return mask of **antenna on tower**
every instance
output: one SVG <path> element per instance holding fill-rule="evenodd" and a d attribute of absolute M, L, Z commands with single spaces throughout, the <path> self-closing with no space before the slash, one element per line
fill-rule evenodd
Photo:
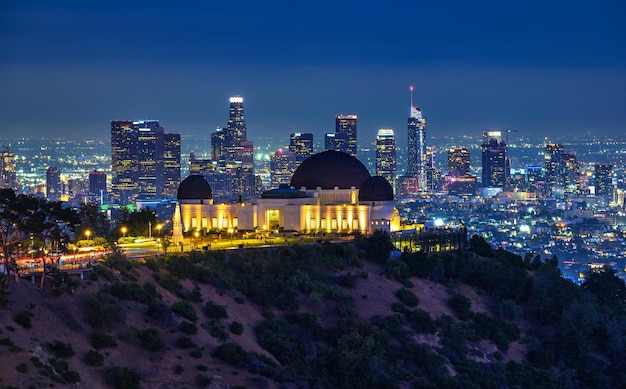
<path fill-rule="evenodd" d="M 413 108 L 413 93 L 414 87 L 412 86 L 410 86 L 410 107 Z"/>

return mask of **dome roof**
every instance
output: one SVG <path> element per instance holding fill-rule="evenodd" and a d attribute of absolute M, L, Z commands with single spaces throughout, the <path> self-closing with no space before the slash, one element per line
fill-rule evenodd
<path fill-rule="evenodd" d="M 317 187 L 324 189 L 332 189 L 335 187 L 342 189 L 348 189 L 352 187 L 360 188 L 362 183 L 371 177 L 367 169 L 358 159 L 340 151 L 327 150 L 316 154 L 304 160 L 294 173 L 291 180 L 291 187 L 298 188 L 305 187 L 309 189 L 313 189 Z"/>
<path fill-rule="evenodd" d="M 209 184 L 203 176 L 199 175 L 190 175 L 183 180 L 180 184 L 178 188 L 177 197 L 179 200 L 184 199 L 212 199 L 212 190 Z"/>
<path fill-rule="evenodd" d="M 384 177 L 380 176 L 374 176 L 365 181 L 361 186 L 359 193 L 359 201 L 394 201 L 394 196 L 393 189 L 391 185 Z"/>

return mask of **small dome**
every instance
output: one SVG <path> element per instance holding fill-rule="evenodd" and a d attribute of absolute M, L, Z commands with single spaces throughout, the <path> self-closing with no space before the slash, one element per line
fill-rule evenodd
<path fill-rule="evenodd" d="M 180 200 L 203 199 L 212 199 L 212 190 L 209 184 L 203 176 L 199 175 L 190 175 L 183 180 L 180 184 L 178 188 L 177 197 Z"/>
<path fill-rule="evenodd" d="M 361 186 L 359 193 L 359 201 L 394 201 L 394 196 L 393 189 L 389 182 L 385 178 L 381 176 L 374 176 L 365 181 Z"/>
<path fill-rule="evenodd" d="M 367 169 L 357 158 L 353 157 L 346 153 L 331 150 L 327 150 L 316 154 L 304 160 L 294 173 L 291 180 L 291 187 L 296 188 L 300 188 L 305 187 L 309 189 L 313 189 L 320 187 L 323 189 L 332 189 L 335 187 L 342 189 L 348 189 L 352 187 L 360 188 L 363 182 L 371 177 Z"/>

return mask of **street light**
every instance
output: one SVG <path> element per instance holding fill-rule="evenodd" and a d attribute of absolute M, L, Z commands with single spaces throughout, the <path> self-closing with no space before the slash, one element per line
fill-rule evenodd
<path fill-rule="evenodd" d="M 195 230 L 194 235 L 196 239 L 196 247 L 198 246 L 199 236 L 200 235 L 198 231 L 196 231 Z"/>
<path fill-rule="evenodd" d="M 86 236 L 87 240 L 89 240 L 91 235 L 91 231 L 89 230 L 85 230 L 85 232 L 84 232 Z"/>
<path fill-rule="evenodd" d="M 156 227 L 158 231 L 158 234 L 161 235 L 161 230 L 163 226 L 160 222 Z"/>
<path fill-rule="evenodd" d="M 127 227 L 123 226 L 122 226 L 121 230 L 123 234 L 124 239 L 126 237 Z"/>
<path fill-rule="evenodd" d="M 157 238 L 157 257 L 161 256 L 160 255 L 161 238 L 160 240 L 160 238 Z"/>

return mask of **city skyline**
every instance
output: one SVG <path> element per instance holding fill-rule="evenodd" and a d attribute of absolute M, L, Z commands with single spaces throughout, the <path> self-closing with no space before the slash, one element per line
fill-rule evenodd
<path fill-rule="evenodd" d="M 251 140 L 261 135 L 288 137 L 290 132 L 311 132 L 318 139 L 333 129 L 333 118 L 339 113 L 353 113 L 359 116 L 359 141 L 374 142 L 378 128 L 393 128 L 402 140 L 409 108 L 409 85 L 415 85 L 415 105 L 423 109 L 433 133 L 454 135 L 492 129 L 517 128 L 522 134 L 555 136 L 566 133 L 623 136 L 626 115 L 619 102 L 626 100 L 626 28 L 624 6 L 612 1 L 574 3 L 564 7 L 536 2 L 508 5 L 489 1 L 471 5 L 459 2 L 449 5 L 396 2 L 382 4 L 317 2 L 303 14 L 286 3 L 192 4 L 185 8 L 151 3 L 92 5 L 66 1 L 53 6 L 34 3 L 5 5 L 1 17 L 0 41 L 6 49 L 0 57 L 0 132 L 4 134 L 77 136 L 86 133 L 105 136 L 109 120 L 128 118 L 157 118 L 173 131 L 196 136 L 208 134 L 223 122 L 223 103 L 228 96 L 240 95 L 247 99 L 246 113 Z M 156 27 L 117 28 L 116 18 L 127 20 L 151 20 Z M 238 15 L 233 23 L 228 15 Z"/>

